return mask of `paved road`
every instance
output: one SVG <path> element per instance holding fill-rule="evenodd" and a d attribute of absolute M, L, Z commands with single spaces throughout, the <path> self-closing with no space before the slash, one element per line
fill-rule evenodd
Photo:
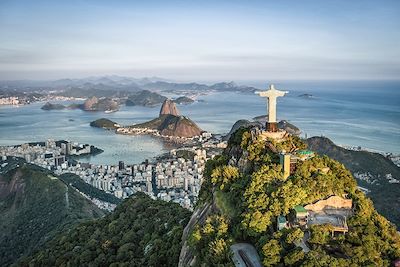
<path fill-rule="evenodd" d="M 254 246 L 248 243 L 236 243 L 230 247 L 233 254 L 232 259 L 236 267 L 262 267 L 262 265 L 258 254 Z"/>

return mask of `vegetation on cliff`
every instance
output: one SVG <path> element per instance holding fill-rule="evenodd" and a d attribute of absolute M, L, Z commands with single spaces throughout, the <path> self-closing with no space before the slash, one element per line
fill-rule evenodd
<path fill-rule="evenodd" d="M 46 248 L 20 262 L 20 266 L 177 266 L 181 245 L 181 239 L 183 228 L 189 220 L 190 212 L 177 204 L 151 199 L 143 193 L 137 193 L 118 206 L 114 212 L 101 219 L 89 222 L 83 223 L 67 232 L 61 234 L 46 244 Z"/>
<path fill-rule="evenodd" d="M 393 225 L 375 211 L 372 203 L 357 187 L 357 183 L 348 170 L 340 163 L 326 156 L 317 156 L 298 163 L 297 168 L 292 175 L 285 179 L 283 176 L 278 153 L 283 150 L 288 152 L 306 148 L 306 144 L 297 137 L 291 136 L 286 141 L 278 143 L 273 140 L 264 140 L 251 134 L 250 130 L 241 128 L 231 136 L 228 147 L 223 155 L 207 162 L 205 177 L 200 195 L 199 205 L 210 202 L 217 206 L 217 211 L 210 215 L 204 224 L 198 224 L 193 228 L 188 240 L 193 252 L 197 256 L 196 264 L 232 266 L 229 245 L 239 242 L 247 242 L 253 244 L 261 257 L 264 266 L 278 265 L 315 266 L 388 266 L 396 259 L 400 257 L 400 237 Z M 330 224 L 314 225 L 308 230 L 309 238 L 307 242 L 310 252 L 305 252 L 295 244 L 303 238 L 304 232 L 297 228 L 278 230 L 276 223 L 278 215 L 284 215 L 289 218 L 293 218 L 294 206 L 299 205 L 307 205 L 334 195 L 341 196 L 345 194 L 353 201 L 353 214 L 347 221 L 349 232 L 345 234 L 331 235 L 331 228 Z"/>
<path fill-rule="evenodd" d="M 99 209 L 93 204 L 72 188 L 57 178 L 50 172 L 34 165 L 24 164 L 23 161 L 16 163 L 9 161 L 8 165 L 13 167 L 0 174 L 0 266 L 8 266 L 22 256 L 25 256 L 40 248 L 46 241 L 52 238 L 58 233 L 69 228 L 76 223 L 86 220 L 103 216 L 104 212 Z"/>

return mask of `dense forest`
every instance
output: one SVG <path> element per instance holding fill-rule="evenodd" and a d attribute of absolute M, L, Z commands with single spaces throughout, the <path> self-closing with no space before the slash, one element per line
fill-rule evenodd
<path fill-rule="evenodd" d="M 0 266 L 7 266 L 15 261 L 22 256 L 28 255 L 40 247 L 48 240 L 54 237 L 58 233 L 67 229 L 79 222 L 103 216 L 104 212 L 97 207 L 72 188 L 64 183 L 56 177 L 49 171 L 34 165 L 27 164 L 21 159 L 10 159 L 0 175 Z"/>
<path fill-rule="evenodd" d="M 45 248 L 35 254 L 20 261 L 17 266 L 177 266 L 181 245 L 182 232 L 190 217 L 191 213 L 177 204 L 158 200 L 154 200 L 142 193 L 137 193 L 119 205 L 114 212 L 100 219 L 83 223 L 72 229 L 61 234 L 46 244 Z"/>
<path fill-rule="evenodd" d="M 244 242 L 254 244 L 264 266 L 390 266 L 392 262 L 400 257 L 400 237 L 394 225 L 376 212 L 371 201 L 357 187 L 357 183 L 348 170 L 340 163 L 326 156 L 315 156 L 307 160 L 298 162 L 296 170 L 287 178 L 283 177 L 282 167 L 279 163 L 279 151 L 295 151 L 307 147 L 298 137 L 291 136 L 279 143 L 271 139 L 266 140 L 252 135 L 250 129 L 240 128 L 230 139 L 224 154 L 207 162 L 205 176 L 198 204 L 199 209 L 205 203 L 214 203 L 218 210 L 210 214 L 203 224 L 197 224 L 192 230 L 187 241 L 196 257 L 196 265 L 219 266 L 232 266 L 230 246 L 235 243 Z M 278 215 L 293 217 L 294 207 L 298 205 L 307 205 L 334 195 L 345 196 L 353 201 L 353 214 L 347 220 L 349 231 L 345 234 L 332 234 L 330 224 L 313 225 L 306 230 L 294 227 L 278 230 L 276 223 Z M 309 235 L 307 242 L 310 251 L 305 252 L 295 244 L 302 240 L 305 234 Z"/>

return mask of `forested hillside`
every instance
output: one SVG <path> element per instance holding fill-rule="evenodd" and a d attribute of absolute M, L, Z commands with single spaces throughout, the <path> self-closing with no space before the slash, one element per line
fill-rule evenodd
<path fill-rule="evenodd" d="M 114 212 L 101 219 L 84 223 L 72 229 L 61 234 L 46 244 L 46 248 L 20 262 L 18 266 L 177 266 L 181 244 L 181 239 L 183 228 L 187 223 L 191 213 L 177 204 L 152 199 L 142 193 L 137 193 L 118 206 Z"/>
<path fill-rule="evenodd" d="M 357 187 L 357 183 L 348 170 L 340 163 L 326 156 L 314 155 L 306 150 L 306 145 L 298 137 L 290 136 L 281 141 L 262 137 L 250 129 L 241 128 L 230 138 L 228 147 L 223 155 L 207 162 L 204 181 L 201 193 L 201 198 L 196 211 L 208 206 L 213 207 L 203 222 L 199 222 L 189 229 L 190 233 L 187 241 L 190 253 L 183 251 L 183 255 L 196 265 L 217 266 L 233 266 L 231 245 L 238 243 L 246 243 L 254 245 L 264 266 L 278 265 L 286 266 L 389 266 L 400 257 L 400 237 L 394 225 L 389 222 L 375 210 L 372 202 Z M 352 208 L 347 211 L 347 218 L 334 214 L 343 212 L 343 209 L 330 210 L 331 214 L 319 213 L 309 221 L 305 218 L 299 219 L 297 212 L 307 213 L 303 206 L 332 197 L 344 198 L 352 203 Z M 294 155 L 311 155 L 303 160 L 298 160 L 295 168 L 288 177 L 284 177 L 279 155 L 283 150 Z M 277 224 L 278 217 L 288 222 L 280 229 Z M 339 228 L 345 232 L 335 232 Z M 191 252 L 195 257 L 187 257 Z M 339 227 L 336 221 L 341 222 Z"/>
<path fill-rule="evenodd" d="M 386 176 L 389 175 L 399 179 L 400 177 L 400 168 L 394 164 L 391 160 L 380 154 L 366 151 L 355 151 L 346 149 L 335 145 L 332 141 L 325 137 L 313 137 L 306 140 L 308 147 L 322 155 L 326 155 L 342 163 L 354 174 L 360 174 L 367 175 L 368 179 L 356 179 L 359 185 L 370 190 L 369 196 L 373 201 L 374 205 L 378 211 L 392 222 L 396 224 L 398 229 L 400 229 L 400 183 L 390 183 Z"/>
<path fill-rule="evenodd" d="M 25 164 L 22 160 L 15 159 L 9 161 L 0 174 L 0 266 L 7 266 L 15 261 L 22 256 L 28 255 L 40 247 L 48 240 L 52 238 L 58 233 L 66 229 L 79 222 L 103 216 L 104 212 L 97 207 L 72 188 L 61 181 L 50 172 L 34 165 Z"/>

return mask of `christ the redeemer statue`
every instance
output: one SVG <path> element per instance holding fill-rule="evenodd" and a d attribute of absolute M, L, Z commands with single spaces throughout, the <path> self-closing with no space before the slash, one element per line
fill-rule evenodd
<path fill-rule="evenodd" d="M 275 132 L 279 129 L 277 128 L 276 113 L 276 101 L 277 97 L 283 97 L 289 91 L 282 91 L 276 90 L 273 84 L 271 84 L 268 91 L 255 92 L 258 94 L 262 97 L 267 97 L 268 99 L 268 121 L 266 127 L 268 132 Z"/>

